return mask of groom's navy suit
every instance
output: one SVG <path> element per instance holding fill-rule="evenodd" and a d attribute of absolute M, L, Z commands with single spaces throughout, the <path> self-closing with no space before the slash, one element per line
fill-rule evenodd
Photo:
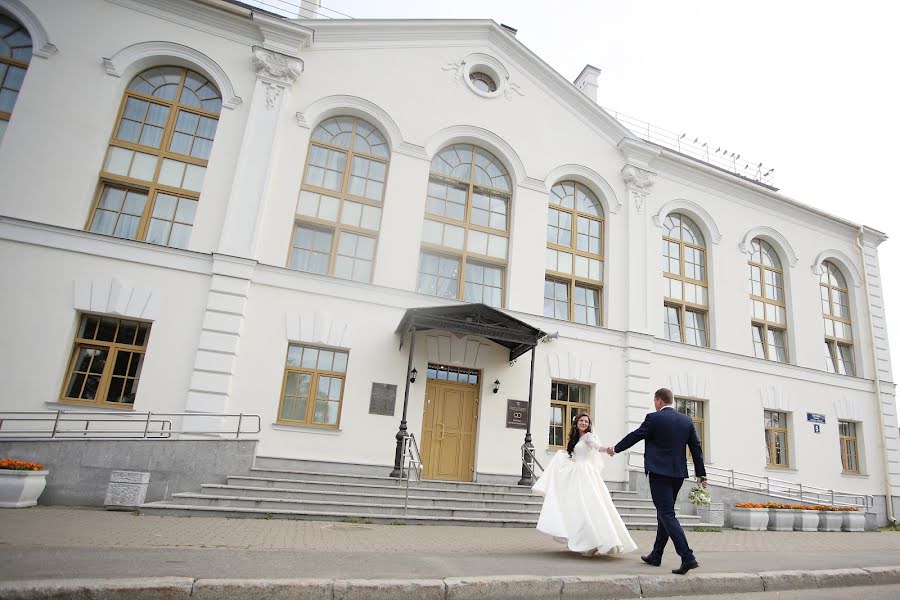
<path fill-rule="evenodd" d="M 626 450 L 641 440 L 645 440 L 644 466 L 649 478 L 652 499 L 657 510 L 658 530 L 651 558 L 660 560 L 665 546 L 670 536 L 683 563 L 695 560 L 682 528 L 676 517 L 674 507 L 678 492 L 688 474 L 685 447 L 690 449 L 696 475 L 701 478 L 706 476 L 699 438 L 690 417 L 676 411 L 669 405 L 656 412 L 648 414 L 639 428 L 625 436 L 614 448 L 616 454 Z"/>

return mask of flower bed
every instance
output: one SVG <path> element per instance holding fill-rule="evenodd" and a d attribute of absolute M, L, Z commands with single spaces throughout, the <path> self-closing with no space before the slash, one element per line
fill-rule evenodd
<path fill-rule="evenodd" d="M 793 531 L 863 531 L 865 526 L 865 516 L 858 508 L 846 506 L 800 505 L 777 503 L 759 503 L 746 502 L 735 504 L 732 512 L 732 525 L 735 529 Z M 765 514 L 766 524 L 762 523 Z"/>

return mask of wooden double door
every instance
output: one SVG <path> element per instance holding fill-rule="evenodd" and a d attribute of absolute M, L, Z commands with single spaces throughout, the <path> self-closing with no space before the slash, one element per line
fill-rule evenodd
<path fill-rule="evenodd" d="M 474 457 L 477 422 L 479 385 L 475 384 L 428 379 L 426 386 L 426 394 L 422 433 L 421 437 L 422 445 L 421 451 L 424 470 L 423 476 L 427 479 L 461 481 L 472 481 L 474 473 Z"/>

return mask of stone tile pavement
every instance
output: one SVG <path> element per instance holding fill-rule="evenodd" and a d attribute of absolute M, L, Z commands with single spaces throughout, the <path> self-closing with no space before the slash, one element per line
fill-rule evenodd
<path fill-rule="evenodd" d="M 678 557 L 671 548 L 659 570 L 641 563 L 638 552 L 621 557 L 584 558 L 566 551 L 564 547 L 534 529 L 411 526 L 305 521 L 156 516 L 64 507 L 38 507 L 0 510 L 0 576 L 1 580 L 64 577 L 123 577 L 176 576 L 202 578 L 316 577 L 377 579 L 390 578 L 434 578 L 489 575 L 661 575 L 678 565 Z M 687 535 L 705 573 L 756 572 L 795 569 L 826 569 L 900 565 L 900 532 L 830 533 L 723 531 L 719 532 L 694 532 Z M 632 534 L 642 551 L 650 548 L 655 532 L 635 530 Z"/>

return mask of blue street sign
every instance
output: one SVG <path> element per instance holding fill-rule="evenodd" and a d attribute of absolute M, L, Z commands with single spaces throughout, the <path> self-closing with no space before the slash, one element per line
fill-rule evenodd
<path fill-rule="evenodd" d="M 815 413 L 811 413 L 807 412 L 807 421 L 810 422 L 825 424 L 826 420 L 825 415 Z"/>

